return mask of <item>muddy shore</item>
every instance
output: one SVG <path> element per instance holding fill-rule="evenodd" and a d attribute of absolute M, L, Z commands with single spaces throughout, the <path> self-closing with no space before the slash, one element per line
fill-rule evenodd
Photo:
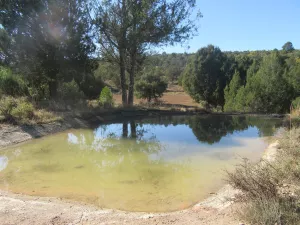
<path fill-rule="evenodd" d="M 192 224 L 190 225 L 199 224 L 211 225 L 216 224 L 225 225 L 241 224 L 235 219 L 234 212 L 238 207 L 238 203 L 234 203 L 234 196 L 239 192 L 226 184 L 219 192 L 213 194 L 203 201 L 188 209 L 180 211 L 168 213 L 144 213 L 126 212 L 108 209 L 102 209 L 86 204 L 55 198 L 26 196 L 21 194 L 16 194 L 6 191 L 0 190 L 0 218 L 1 224 L 100 224 L 146 224 L 150 225 L 155 224 Z M 64 117 L 63 121 L 49 124 L 25 126 L 4 125 L 0 125 L 0 150 L 4 147 L 32 139 L 73 128 L 80 128 L 89 127 L 93 124 L 98 123 L 104 123 L 110 121 L 116 121 L 121 118 L 119 113 L 113 114 L 97 116 L 95 115 L 76 116 L 72 115 Z M 267 149 L 264 155 L 268 160 L 273 158 L 276 151 L 277 144 L 272 144 Z M 134 116 L 158 116 L 157 112 L 144 113 Z M 132 114 L 128 113 L 125 117 L 129 119 Z"/>

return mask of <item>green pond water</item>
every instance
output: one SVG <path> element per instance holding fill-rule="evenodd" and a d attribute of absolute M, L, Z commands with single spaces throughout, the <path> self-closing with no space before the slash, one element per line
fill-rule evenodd
<path fill-rule="evenodd" d="M 224 185 L 225 171 L 233 169 L 236 164 L 246 157 L 252 160 L 258 160 L 268 143 L 267 138 L 275 134 L 282 125 L 281 120 L 262 117 L 225 116 L 175 116 L 122 122 L 96 126 L 89 129 L 74 129 L 0 150 L 0 189 L 31 195 L 56 197 L 78 201 L 95 205 L 99 207 L 135 211 L 157 212 L 178 210 L 186 208 L 209 196 Z"/>

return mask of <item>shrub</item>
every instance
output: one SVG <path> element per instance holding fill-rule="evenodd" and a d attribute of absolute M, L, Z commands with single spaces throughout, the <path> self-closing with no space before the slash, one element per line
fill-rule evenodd
<path fill-rule="evenodd" d="M 34 115 L 34 108 L 32 104 L 28 102 L 23 98 L 18 100 L 17 99 L 17 103 L 16 107 L 13 108 L 11 112 L 12 117 L 18 120 L 19 121 L 23 121 L 21 122 L 28 120 L 28 119 L 32 119 Z"/>
<path fill-rule="evenodd" d="M 0 115 L 4 116 L 5 121 L 12 121 L 17 122 L 22 124 L 41 123 L 47 123 L 55 121 L 60 120 L 60 117 L 55 116 L 54 114 L 45 110 L 36 110 L 33 105 L 33 104 L 29 102 L 26 98 L 22 97 L 23 98 L 14 98 L 10 96 L 3 96 L 0 101 Z"/>
<path fill-rule="evenodd" d="M 12 73 L 12 72 L 10 69 L 0 66 L 0 90 L 1 94 L 5 95 L 18 96 L 23 96 L 28 94 L 28 89 L 26 84 L 24 80 L 20 77 L 17 75 Z"/>
<path fill-rule="evenodd" d="M 61 84 L 58 90 L 59 95 L 62 100 L 66 100 L 77 101 L 78 99 L 82 99 L 84 98 L 84 94 L 79 88 L 77 84 L 73 79 L 71 82 L 65 82 Z"/>
<path fill-rule="evenodd" d="M 241 210 L 238 214 L 242 220 L 247 221 L 251 224 L 264 225 L 273 225 L 278 224 L 295 225 L 299 225 L 299 214 L 296 212 L 297 208 L 297 202 L 292 198 L 267 198 L 263 197 L 263 198 L 251 201 L 246 204 L 242 205 Z"/>
<path fill-rule="evenodd" d="M 297 97 L 296 99 L 292 101 L 292 104 L 293 108 L 298 109 L 300 109 L 300 97 Z"/>
<path fill-rule="evenodd" d="M 32 99 L 36 101 L 45 100 L 49 98 L 49 88 L 48 84 L 44 83 L 41 83 L 33 85 L 28 88 L 29 94 L 31 98 Z"/>
<path fill-rule="evenodd" d="M 290 130 L 287 135 L 286 135 L 280 139 L 280 147 L 277 153 L 277 158 L 281 160 L 276 160 L 272 163 L 263 161 L 255 164 L 252 164 L 247 161 L 236 168 L 236 172 L 228 174 L 230 184 L 243 192 L 237 199 L 241 201 L 243 206 L 238 213 L 242 220 L 251 224 L 271 225 L 278 224 L 300 224 L 300 197 L 299 193 L 300 173 L 300 128 Z"/>
<path fill-rule="evenodd" d="M 102 90 L 100 94 L 99 101 L 101 105 L 105 107 L 109 106 L 109 107 L 113 105 L 114 101 L 113 103 L 113 96 L 111 91 L 106 85 Z"/>
<path fill-rule="evenodd" d="M 300 97 L 297 97 L 296 99 L 292 101 L 292 105 L 291 110 L 292 117 L 297 118 L 299 119 L 300 117 Z"/>
<path fill-rule="evenodd" d="M 163 94 L 166 90 L 168 85 L 165 81 L 161 79 L 161 76 L 154 71 L 155 72 L 149 73 L 151 74 L 146 74 L 143 76 L 141 78 L 136 84 L 135 87 L 135 93 L 138 98 L 147 99 L 148 103 L 149 102 L 153 99 L 157 100 L 157 98 L 162 97 Z"/>
<path fill-rule="evenodd" d="M 7 120 L 13 119 L 12 118 L 12 112 L 13 108 L 17 106 L 17 102 L 16 101 L 13 97 L 9 96 L 2 96 L 0 100 L 0 114 Z"/>
<path fill-rule="evenodd" d="M 57 116 L 56 116 L 51 112 L 47 111 L 43 109 L 39 109 L 41 110 L 36 110 L 34 113 L 34 117 L 37 123 L 48 123 L 56 121 L 61 120 L 61 118 Z"/>

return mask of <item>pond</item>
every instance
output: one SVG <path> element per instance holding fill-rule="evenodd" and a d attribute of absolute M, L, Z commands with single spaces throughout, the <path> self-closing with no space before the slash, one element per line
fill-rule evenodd
<path fill-rule="evenodd" d="M 259 160 L 268 143 L 266 138 L 274 135 L 282 125 L 282 120 L 264 117 L 226 116 L 207 116 L 182 116 L 164 117 L 125 121 L 119 123 L 103 124 L 90 129 L 74 129 L 6 148 L 0 151 L 0 189 L 31 195 L 56 197 L 78 201 L 95 205 L 99 207 L 125 210 L 130 211 L 163 212 L 184 209 L 207 197 L 222 187 L 227 170 L 232 170 L 244 157 L 253 160 Z"/>

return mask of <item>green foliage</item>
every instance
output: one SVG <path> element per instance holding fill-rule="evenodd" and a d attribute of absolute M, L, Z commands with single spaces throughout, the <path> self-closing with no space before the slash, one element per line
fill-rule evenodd
<path fill-rule="evenodd" d="M 294 50 L 293 44 L 290 42 L 286 42 L 282 47 L 283 50 L 287 52 L 290 52 Z"/>
<path fill-rule="evenodd" d="M 12 117 L 19 121 L 25 121 L 29 119 L 32 119 L 34 115 L 34 108 L 32 104 L 27 101 L 23 98 L 19 99 L 17 101 L 16 107 L 13 108 L 11 112 Z"/>
<path fill-rule="evenodd" d="M 43 123 L 47 123 L 56 121 L 61 119 L 50 112 L 42 109 L 40 110 L 36 110 L 33 104 L 25 97 L 15 98 L 16 97 L 7 96 L 3 96 L 0 100 L 0 116 L 3 116 L 6 121 L 11 122 L 16 122 L 22 124 Z"/>
<path fill-rule="evenodd" d="M 218 47 L 210 45 L 200 49 L 196 54 L 194 58 L 191 63 L 187 66 L 184 73 L 183 82 L 183 87 L 191 96 L 196 102 L 204 101 L 211 105 L 215 106 L 224 106 L 224 95 L 223 91 L 226 85 L 226 73 L 223 68 L 223 64 L 225 56 Z"/>
<path fill-rule="evenodd" d="M 12 110 L 17 106 L 17 102 L 16 101 L 13 97 L 9 96 L 2 96 L 0 100 L 0 114 L 5 117 L 4 118 L 8 120 L 12 119 Z"/>
<path fill-rule="evenodd" d="M 83 78 L 90 75 L 97 66 L 97 63 L 90 59 L 90 54 L 95 51 L 95 46 L 91 37 L 90 18 L 87 8 L 88 0 L 47 0 L 43 1 L 29 0 L 27 1 L 19 0 L 7 1 L 1 5 L 0 20 L 8 39 L 13 40 L 13 44 L 7 46 L 4 50 L 4 59 L 9 59 L 14 66 L 14 69 L 20 70 L 29 82 L 28 83 L 32 89 L 32 95 L 36 98 L 44 98 L 40 96 L 43 92 L 50 95 L 45 97 L 57 98 L 57 94 L 58 84 L 62 81 L 68 81 L 74 79 L 78 84 L 82 84 Z M 38 87 L 48 85 L 48 91 L 41 91 L 34 88 Z"/>
<path fill-rule="evenodd" d="M 9 64 L 10 59 L 9 56 L 9 50 L 8 50 L 11 46 L 12 42 L 11 39 L 7 33 L 4 29 L 0 27 L 0 65 L 5 65 Z"/>
<path fill-rule="evenodd" d="M 110 107 L 114 104 L 113 97 L 112 93 L 109 87 L 106 86 L 102 89 L 99 99 L 100 104 L 106 107 Z"/>
<path fill-rule="evenodd" d="M 267 113 L 274 112 L 281 113 L 288 112 L 291 101 L 300 95 L 300 51 L 296 50 L 290 52 L 274 50 L 275 51 L 268 51 L 222 52 L 213 46 L 209 46 L 199 50 L 196 55 L 189 55 L 189 62 L 179 80 L 182 84 L 185 90 L 198 102 L 203 102 L 216 107 L 224 106 L 226 111 L 253 112 L 260 112 Z M 239 73 L 239 80 L 236 79 L 235 73 Z"/>
<path fill-rule="evenodd" d="M 151 46 L 158 46 L 164 44 L 168 44 L 181 43 L 191 38 L 197 30 L 194 21 L 190 19 L 192 15 L 200 15 L 200 13 L 196 14 L 192 13 L 196 6 L 196 0 L 176 0 L 164 1 L 160 0 L 146 1 L 137 1 L 125 0 L 120 2 L 114 1 L 105 1 L 99 4 L 96 0 L 94 10 L 97 23 L 95 27 L 100 31 L 99 40 L 103 57 L 108 61 L 113 62 L 119 65 L 120 77 L 122 96 L 122 104 L 133 105 L 134 83 L 136 74 L 142 63 L 147 49 Z M 125 71 L 129 73 L 129 81 L 127 82 Z M 172 68 L 176 71 L 171 72 L 178 74 L 178 69 Z M 127 89 L 126 82 L 128 85 L 128 100 L 127 97 Z"/>
<path fill-rule="evenodd" d="M 14 98 L 10 96 L 3 96 L 0 101 L 0 113 L 5 119 L 9 121 L 10 120 L 23 121 L 28 119 L 32 119 L 33 117 L 34 108 L 32 104 L 28 102 L 28 101 L 25 97 L 19 98 Z"/>
<path fill-rule="evenodd" d="M 65 100 L 77 101 L 84 98 L 84 94 L 79 88 L 77 84 L 73 79 L 71 82 L 66 82 L 61 84 L 58 90 L 59 95 L 60 99 Z"/>
<path fill-rule="evenodd" d="M 300 71 L 300 57 L 291 55 L 292 56 L 289 56 L 287 60 L 286 59 L 288 73 L 285 75 L 287 75 L 286 78 L 289 84 L 293 89 L 294 98 L 300 96 L 300 75 L 299 77 Z"/>
<path fill-rule="evenodd" d="M 7 68 L 0 66 L 0 93 L 4 95 L 19 96 L 23 96 L 28 94 L 28 90 L 25 82 L 21 77 L 15 74 L 13 74 L 11 70 Z"/>
<path fill-rule="evenodd" d="M 292 101 L 292 105 L 294 109 L 300 109 L 300 97 L 298 97 Z"/>
<path fill-rule="evenodd" d="M 148 73 L 155 68 L 161 69 L 160 70 L 169 83 L 177 83 L 175 82 L 181 83 L 181 75 L 185 68 L 188 62 L 192 55 L 191 54 L 183 53 L 176 53 L 168 54 L 164 53 L 162 54 L 155 54 L 147 56 L 144 63 L 144 70 L 143 68 L 144 73 Z"/>
<path fill-rule="evenodd" d="M 243 92 L 244 96 L 244 100 L 241 102 L 237 102 L 243 107 L 238 109 L 241 111 L 264 112 L 275 112 L 279 113 L 286 112 L 289 108 L 291 100 L 291 89 L 287 82 L 286 78 L 285 80 L 284 62 L 282 58 L 277 52 L 273 52 L 272 54 L 264 57 L 258 71 L 253 75 L 249 75 L 245 88 Z"/>
<path fill-rule="evenodd" d="M 106 82 L 112 82 L 112 83 L 115 87 L 120 88 L 121 86 L 119 74 L 120 74 L 118 66 L 114 65 L 114 64 L 103 61 L 100 61 L 99 64 L 98 68 L 94 72 L 95 77 L 100 79 Z"/>
<path fill-rule="evenodd" d="M 294 121 L 295 119 L 297 123 L 297 120 L 299 125 L 300 123 L 299 123 L 300 121 L 300 97 L 298 97 L 292 101 L 292 106 L 290 114 L 291 112 L 291 117 Z"/>
<path fill-rule="evenodd" d="M 49 99 L 49 88 L 47 84 L 43 82 L 37 82 L 41 85 L 31 85 L 28 87 L 29 95 L 33 100 L 37 101 Z"/>
<path fill-rule="evenodd" d="M 236 110 L 237 96 L 238 90 L 241 88 L 242 84 L 242 80 L 241 80 L 239 72 L 236 71 L 229 85 L 226 86 L 224 90 L 225 101 L 224 110 L 227 111 L 238 111 Z M 239 94 L 239 98 L 241 97 Z"/>
<path fill-rule="evenodd" d="M 292 99 L 299 95 L 299 76 L 295 75 L 298 73 L 298 64 L 294 56 L 288 56 L 276 51 L 272 51 L 271 53 L 264 56 L 261 61 L 254 60 L 252 64 L 247 71 L 247 77 L 245 81 L 245 86 L 242 85 L 239 89 L 233 88 L 235 91 L 229 92 L 230 86 L 237 83 L 235 76 L 233 78 L 230 84 L 225 90 L 225 107 L 227 111 L 256 112 L 261 112 L 265 113 L 272 112 L 281 113 L 288 112 Z"/>
<path fill-rule="evenodd" d="M 138 98 L 147 99 L 148 102 L 151 102 L 152 99 L 156 99 L 162 97 L 163 94 L 166 90 L 168 85 L 165 81 L 161 79 L 161 73 L 157 70 L 155 70 L 142 76 L 135 86 L 135 91 L 136 95 Z"/>

